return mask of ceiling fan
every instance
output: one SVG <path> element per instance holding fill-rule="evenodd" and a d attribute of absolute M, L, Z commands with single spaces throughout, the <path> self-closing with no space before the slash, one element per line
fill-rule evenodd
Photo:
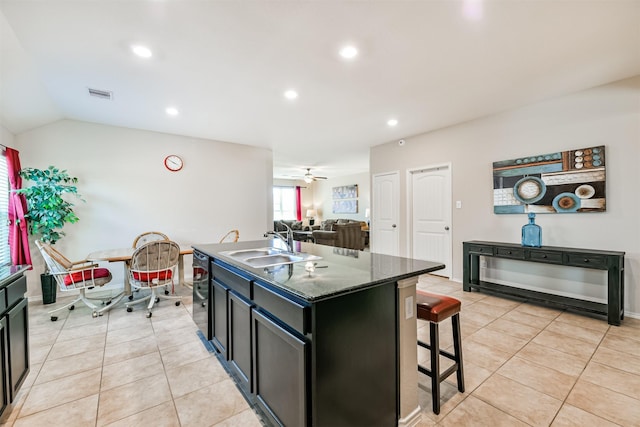
<path fill-rule="evenodd" d="M 317 180 L 322 180 L 327 179 L 327 177 L 317 176 L 316 176 L 312 174 L 311 175 L 310 168 L 306 168 L 307 172 L 304 176 L 304 178 L 303 178 L 306 183 L 310 183 Z"/>

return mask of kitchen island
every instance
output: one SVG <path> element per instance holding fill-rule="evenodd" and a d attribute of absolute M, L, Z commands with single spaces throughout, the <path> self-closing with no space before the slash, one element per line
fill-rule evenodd
<path fill-rule="evenodd" d="M 417 380 L 415 328 L 415 284 L 419 275 L 445 268 L 442 264 L 295 241 L 293 250 L 321 258 L 312 261 L 258 268 L 248 265 L 232 253 L 280 246 L 280 241 L 260 240 L 248 242 L 194 245 L 194 319 L 224 365 L 234 377 L 245 398 L 261 412 L 266 422 L 275 425 L 351 426 L 358 425 L 392 426 L 404 423 L 403 417 L 416 415 L 417 398 L 411 398 L 408 405 L 403 404 L 401 395 L 405 389 L 417 395 Z M 409 325 L 408 336 L 402 336 L 405 322 Z M 205 310 L 206 322 L 196 319 Z"/>

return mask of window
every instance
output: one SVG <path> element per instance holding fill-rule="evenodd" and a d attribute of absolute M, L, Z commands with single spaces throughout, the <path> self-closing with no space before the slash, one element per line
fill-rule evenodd
<path fill-rule="evenodd" d="M 8 221 L 9 182 L 8 177 L 8 172 L 6 158 L 4 150 L 3 149 L 0 158 L 0 237 L 0 266 L 10 265 L 11 263 L 10 249 L 8 241 L 9 230 Z"/>
<path fill-rule="evenodd" d="M 274 210 L 274 220 L 291 220 L 296 219 L 296 214 L 297 204 L 295 187 L 280 187 L 274 186 L 273 190 Z"/>

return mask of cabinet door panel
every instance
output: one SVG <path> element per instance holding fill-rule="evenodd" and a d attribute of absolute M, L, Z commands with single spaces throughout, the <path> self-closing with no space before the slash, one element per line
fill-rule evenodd
<path fill-rule="evenodd" d="M 276 422 L 286 426 L 303 426 L 308 424 L 308 404 L 306 396 L 308 396 L 307 384 L 308 376 L 307 370 L 309 347 L 309 343 L 293 334 L 257 310 L 253 310 L 253 324 L 254 391 L 258 405 Z"/>
<path fill-rule="evenodd" d="M 4 316 L 0 321 L 0 375 L 1 373 L 0 382 L 0 415 L 3 414 L 9 403 L 9 399 L 10 395 L 8 387 L 8 367 L 7 336 L 7 324 L 6 319 Z"/>
<path fill-rule="evenodd" d="M 29 361 L 28 328 L 28 300 L 25 298 L 12 309 L 8 313 L 7 320 L 9 360 L 9 372 L 11 401 L 13 401 L 22 383 L 29 372 Z"/>
<path fill-rule="evenodd" d="M 237 295 L 234 291 L 229 291 L 229 346 L 228 351 L 231 370 L 236 374 L 240 385 L 247 393 L 251 393 L 251 309 L 253 305 Z"/>
<path fill-rule="evenodd" d="M 212 279 L 211 293 L 212 291 L 210 308 L 211 310 L 212 336 L 211 340 L 217 351 L 219 351 L 225 360 L 228 358 L 227 350 L 228 346 L 228 324 L 227 301 L 228 288 L 216 281 Z"/>

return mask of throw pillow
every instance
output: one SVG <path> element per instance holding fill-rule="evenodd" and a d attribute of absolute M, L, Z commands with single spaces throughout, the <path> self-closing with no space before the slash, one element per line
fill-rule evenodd
<path fill-rule="evenodd" d="M 302 221 L 296 221 L 292 223 L 290 227 L 293 230 L 302 230 Z"/>
<path fill-rule="evenodd" d="M 325 231 L 333 231 L 333 225 L 334 225 L 336 221 L 334 220 L 326 220 L 322 222 L 322 230 Z"/>

